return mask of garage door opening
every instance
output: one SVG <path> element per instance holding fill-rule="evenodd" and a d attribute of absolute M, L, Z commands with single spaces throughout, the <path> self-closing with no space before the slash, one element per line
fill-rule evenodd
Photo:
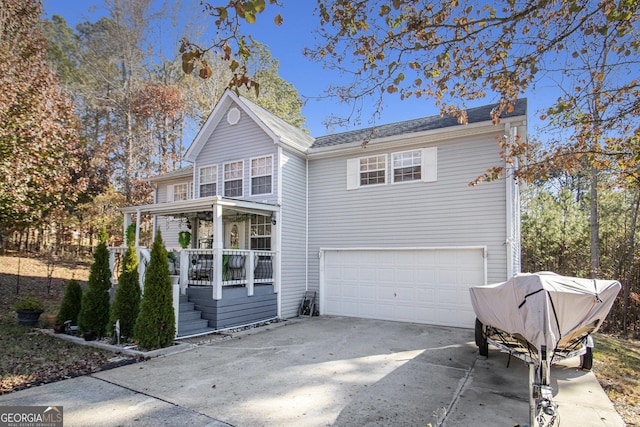
<path fill-rule="evenodd" d="M 320 249 L 320 314 L 345 316 L 473 328 L 475 317 L 471 304 L 468 290 L 470 286 L 487 284 L 486 247 L 457 247 L 451 248 L 400 248 L 396 249 L 346 248 Z"/>

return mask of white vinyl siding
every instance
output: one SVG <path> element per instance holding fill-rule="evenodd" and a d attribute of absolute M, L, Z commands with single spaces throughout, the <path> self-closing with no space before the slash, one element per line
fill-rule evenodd
<path fill-rule="evenodd" d="M 403 150 L 389 149 L 386 154 L 416 149 L 423 149 L 423 180 L 434 180 L 423 186 L 420 181 L 402 185 L 383 185 L 347 190 L 347 177 L 344 172 L 347 159 L 332 157 L 312 159 L 309 164 L 309 285 L 313 290 L 319 284 L 318 253 L 320 248 L 361 247 L 421 247 L 484 246 L 488 252 L 487 275 L 489 284 L 506 280 L 506 218 L 506 180 L 487 182 L 475 187 L 468 185 L 488 168 L 503 163 L 494 137 L 504 131 L 498 127 L 488 133 L 482 133 L 465 138 L 440 142 L 435 146 L 426 146 L 418 140 Z M 381 148 L 370 155 L 385 154 Z"/>
<path fill-rule="evenodd" d="M 263 157 L 251 159 L 251 195 L 271 194 L 273 185 L 273 156 L 267 156 Z"/>
<path fill-rule="evenodd" d="M 242 199 L 274 204 L 279 203 L 277 196 L 280 183 L 279 178 L 280 172 L 276 166 L 279 162 L 277 151 L 277 147 L 274 143 L 272 138 L 246 114 L 242 114 L 239 122 L 234 125 L 230 125 L 225 118 L 227 112 L 225 111 L 220 122 L 216 126 L 199 153 L 194 163 L 195 173 L 195 185 L 199 190 L 199 167 L 205 167 L 217 164 L 217 188 L 216 195 L 225 196 L 223 179 L 224 177 L 223 164 L 244 160 L 244 164 L 249 164 L 251 158 L 272 156 L 274 167 L 272 175 L 272 194 L 251 195 L 250 181 L 248 167 L 243 171 L 242 188 Z M 243 141 L 239 145 L 237 141 Z M 230 105 L 231 109 L 235 104 Z"/>
<path fill-rule="evenodd" d="M 225 163 L 223 171 L 224 175 L 223 179 L 224 181 L 224 196 L 238 198 L 243 196 L 243 187 L 244 161 L 236 161 L 234 162 Z"/>
<path fill-rule="evenodd" d="M 217 193 L 217 166 L 207 166 L 199 168 L 199 197 L 206 197 L 215 196 Z"/>
<path fill-rule="evenodd" d="M 307 200 L 306 167 L 306 161 L 297 154 L 282 150 L 282 157 L 278 163 L 282 179 L 282 195 L 281 210 L 279 214 L 276 229 L 280 229 L 281 271 L 280 279 L 281 285 L 281 317 L 286 318 L 297 316 L 297 309 L 306 288 L 307 281 L 306 258 L 306 222 Z"/>

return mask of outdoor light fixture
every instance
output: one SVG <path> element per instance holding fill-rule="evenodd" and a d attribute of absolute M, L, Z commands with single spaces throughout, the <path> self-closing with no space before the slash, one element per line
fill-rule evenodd
<path fill-rule="evenodd" d="M 272 225 L 276 226 L 276 220 L 275 213 L 272 213 L 271 216 L 271 221 Z"/>

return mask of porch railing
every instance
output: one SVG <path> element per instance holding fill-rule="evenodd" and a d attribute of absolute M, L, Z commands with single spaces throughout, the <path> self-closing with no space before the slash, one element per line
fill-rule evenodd
<path fill-rule="evenodd" d="M 276 251 L 235 250 L 231 249 L 185 249 L 180 252 L 179 271 L 180 294 L 185 294 L 188 285 L 213 286 L 213 299 L 222 299 L 222 286 L 242 285 L 247 287 L 247 296 L 253 296 L 254 284 L 267 283 L 275 283 L 274 272 Z M 111 247 L 110 252 L 110 264 L 112 275 L 111 279 L 114 287 L 117 283 L 118 277 L 122 271 L 124 255 L 127 247 Z M 141 289 L 144 293 L 144 280 L 148 264 L 150 260 L 150 252 L 148 248 L 140 247 L 137 250 L 139 264 L 138 270 Z"/>
<path fill-rule="evenodd" d="M 109 247 L 109 260 L 111 275 L 112 288 L 117 285 L 118 279 L 122 272 L 124 267 L 124 257 L 127 247 Z M 138 247 L 137 250 L 139 282 L 140 287 L 144 292 L 144 282 L 147 268 L 150 261 L 150 250 L 145 247 Z"/>
<path fill-rule="evenodd" d="M 246 286 L 248 296 L 253 295 L 253 288 L 255 283 L 274 283 L 274 275 L 275 251 L 238 250 L 230 249 L 217 250 L 213 249 L 185 249 L 180 252 L 180 276 L 181 292 L 184 293 L 187 285 L 200 285 L 213 286 L 213 299 L 221 299 L 223 286 L 241 285 Z"/>

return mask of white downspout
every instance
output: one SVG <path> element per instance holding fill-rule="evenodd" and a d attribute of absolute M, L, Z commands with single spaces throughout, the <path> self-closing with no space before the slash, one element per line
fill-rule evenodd
<path fill-rule="evenodd" d="M 309 290 L 309 237 L 309 161 L 306 157 L 305 182 L 305 291 Z"/>
<path fill-rule="evenodd" d="M 513 174 L 514 172 L 514 168 L 512 164 L 507 163 L 505 166 L 506 192 L 506 233 L 507 271 L 507 279 L 511 278 L 515 273 L 514 258 L 515 237 L 513 232 L 514 220 L 514 202 L 516 204 L 514 188 L 515 183 Z M 511 127 L 511 123 L 505 123 L 505 133 L 508 138 L 508 145 L 510 146 L 514 144 L 517 131 L 517 127 Z"/>

